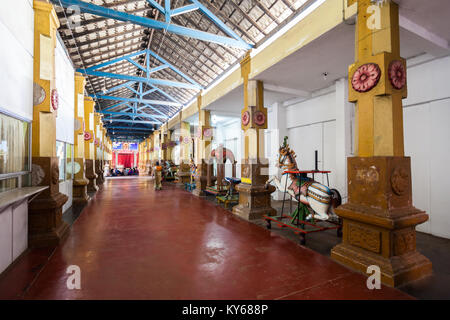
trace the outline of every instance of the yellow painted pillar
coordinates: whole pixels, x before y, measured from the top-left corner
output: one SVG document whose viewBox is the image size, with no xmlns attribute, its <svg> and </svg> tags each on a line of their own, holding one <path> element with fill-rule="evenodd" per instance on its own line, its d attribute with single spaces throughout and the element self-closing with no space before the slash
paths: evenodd
<svg viewBox="0 0 450 320">
<path fill-rule="evenodd" d="M 102 156 L 102 152 L 101 148 L 102 144 L 103 134 L 101 118 L 102 116 L 100 113 L 94 112 L 94 127 L 95 131 L 94 144 L 94 154 L 95 152 L 94 161 L 94 166 L 95 172 L 97 176 L 96 181 L 97 186 L 100 187 L 104 182 L 104 174 Z"/>
<path fill-rule="evenodd" d="M 366 273 L 369 266 L 374 265 L 381 267 L 381 281 L 391 286 L 397 286 L 431 274 L 432 270 L 431 262 L 416 250 L 416 226 L 426 221 L 428 217 L 426 213 L 413 207 L 412 202 L 411 168 L 410 157 L 404 157 L 402 99 L 407 97 L 406 61 L 400 57 L 399 18 L 398 5 L 390 0 L 376 5 L 369 0 L 358 0 L 358 13 L 356 31 L 356 61 L 349 69 L 349 100 L 356 103 L 357 135 L 357 157 L 348 159 L 348 176 L 349 202 L 335 210 L 343 220 L 343 242 L 332 250 L 332 258 L 354 269 Z M 352 0 L 349 4 L 356 2 Z"/>
<path fill-rule="evenodd" d="M 69 200 L 67 196 L 59 192 L 59 163 L 56 154 L 56 117 L 58 105 L 57 100 L 57 92 L 55 86 L 55 48 L 57 39 L 56 32 L 59 25 L 58 18 L 52 5 L 46 2 L 34 0 L 33 4 L 34 10 L 34 72 L 33 79 L 37 98 L 33 109 L 32 138 L 33 185 L 46 186 L 50 187 L 30 203 L 28 221 L 29 247 L 52 246 L 56 245 L 67 235 L 68 226 L 62 219 L 62 207 Z"/>
<path fill-rule="evenodd" d="M 84 93 L 86 81 L 85 80 L 81 73 L 75 73 L 75 112 L 74 116 L 75 120 L 74 141 L 74 171 L 73 194 L 73 200 L 74 204 L 86 204 L 90 198 L 87 193 L 87 186 L 89 182 L 85 175 L 84 129 L 85 125 L 84 118 Z"/>
<path fill-rule="evenodd" d="M 245 219 L 250 220 L 259 219 L 266 215 L 276 215 L 276 210 L 271 207 L 271 199 L 270 194 L 276 190 L 273 186 L 265 187 L 265 184 L 268 179 L 268 160 L 264 158 L 264 130 L 267 129 L 267 109 L 264 105 L 264 87 L 263 82 L 249 79 L 249 75 L 251 71 L 251 62 L 250 53 L 248 53 L 241 63 L 241 75 L 243 79 L 244 93 L 244 107 L 241 113 L 241 125 L 244 135 L 244 156 L 241 167 L 242 183 L 235 188 L 239 193 L 239 204 L 233 208 L 233 213 Z"/>
<path fill-rule="evenodd" d="M 94 192 L 98 191 L 98 187 L 96 183 L 97 175 L 95 171 L 95 146 L 94 142 L 95 136 L 95 123 L 94 108 L 95 104 L 92 98 L 88 97 L 85 97 L 85 131 L 84 135 L 85 147 L 85 158 L 86 178 L 89 180 L 88 189 L 89 192 Z"/>
<path fill-rule="evenodd" d="M 196 189 L 194 189 L 193 194 L 197 196 L 205 196 L 205 191 L 208 186 L 212 186 L 215 182 L 215 178 L 213 175 L 213 164 L 209 163 L 211 149 L 211 145 L 213 138 L 213 130 L 211 126 L 211 115 L 209 110 L 202 109 L 202 95 L 200 94 L 197 99 L 197 104 L 199 119 L 199 123 L 195 135 L 195 142 L 196 146 L 195 155 L 195 161 L 197 168 L 195 177 L 196 185 Z"/>
<path fill-rule="evenodd" d="M 180 168 L 178 172 L 179 182 L 184 184 L 186 183 L 190 183 L 191 181 L 190 160 L 191 162 L 191 142 L 190 123 L 181 121 L 181 114 L 180 117 L 180 137 L 179 141 L 180 149 Z"/>
</svg>

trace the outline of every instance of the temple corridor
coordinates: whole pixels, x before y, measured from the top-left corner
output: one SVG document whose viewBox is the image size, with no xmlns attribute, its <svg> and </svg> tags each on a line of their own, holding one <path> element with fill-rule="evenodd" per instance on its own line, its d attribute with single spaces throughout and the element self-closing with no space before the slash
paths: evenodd
<svg viewBox="0 0 450 320">
<path fill-rule="evenodd" d="M 366 277 L 355 273 L 319 254 L 242 219 L 206 200 L 196 197 L 173 184 L 165 184 L 162 191 L 154 191 L 152 180 L 148 177 L 107 179 L 104 185 L 84 209 L 65 240 L 56 249 L 41 271 L 30 278 L 32 265 L 30 256 L 44 255 L 46 250 L 31 250 L 14 265 L 8 276 L 0 280 L 0 296 L 13 290 L 8 285 L 22 282 L 27 289 L 20 297 L 26 299 L 291 299 L 409 299 L 409 296 L 395 289 L 385 287 L 381 290 L 369 291 L 366 286 Z M 69 265 L 78 265 L 81 270 L 81 290 L 68 290 L 66 283 L 69 276 L 66 272 Z M 29 277 L 26 281 L 20 278 Z"/>
</svg>

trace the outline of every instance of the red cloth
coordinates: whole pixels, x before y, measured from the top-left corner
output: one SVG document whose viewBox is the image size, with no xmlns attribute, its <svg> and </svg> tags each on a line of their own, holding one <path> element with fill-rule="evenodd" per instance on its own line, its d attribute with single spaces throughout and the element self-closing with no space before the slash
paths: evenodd
<svg viewBox="0 0 450 320">
<path fill-rule="evenodd" d="M 123 165 L 125 169 L 126 168 L 131 168 L 133 167 L 134 155 L 132 154 L 119 154 L 118 157 L 118 164 L 119 166 Z"/>
</svg>

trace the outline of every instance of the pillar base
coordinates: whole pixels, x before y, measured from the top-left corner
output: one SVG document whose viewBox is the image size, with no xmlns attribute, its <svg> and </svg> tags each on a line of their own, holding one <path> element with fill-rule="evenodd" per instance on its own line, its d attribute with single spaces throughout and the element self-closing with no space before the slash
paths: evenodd
<svg viewBox="0 0 450 320">
<path fill-rule="evenodd" d="M 88 203 L 90 199 L 90 198 L 87 192 L 87 187 L 89 183 L 89 179 L 75 179 L 73 182 L 73 204 L 76 205 L 84 205 Z"/>
<path fill-rule="evenodd" d="M 195 177 L 196 188 L 192 191 L 192 194 L 199 197 L 203 197 L 206 196 L 205 189 L 206 191 L 207 181 L 207 176 L 198 176 L 200 177 Z"/>
<path fill-rule="evenodd" d="M 271 207 L 271 193 L 275 191 L 275 187 L 271 186 L 271 185 L 266 189 L 264 185 L 257 186 L 246 184 L 240 184 L 236 186 L 236 189 L 239 193 L 239 204 L 233 208 L 233 213 L 247 220 L 254 220 L 261 219 L 265 215 L 274 216 L 278 213 L 275 209 Z"/>
<path fill-rule="evenodd" d="M 97 192 L 99 189 L 96 183 L 97 176 L 96 172 L 95 174 L 94 160 L 88 159 L 85 160 L 86 170 L 86 177 L 89 181 L 87 188 L 88 192 Z"/>
<path fill-rule="evenodd" d="M 67 196 L 59 192 L 59 177 L 58 158 L 54 157 L 33 157 L 33 167 L 32 182 L 33 186 L 49 186 L 49 188 L 43 192 L 29 204 L 28 219 L 28 241 L 30 247 L 37 247 L 56 246 L 67 236 L 69 229 L 69 225 L 62 220 L 62 207 L 69 200 Z"/>
<path fill-rule="evenodd" d="M 412 206 L 410 158 L 402 157 L 373 157 L 369 158 L 348 158 L 349 194 L 349 203 L 337 208 L 336 212 L 343 221 L 343 242 L 332 249 L 331 256 L 334 260 L 354 270 L 367 274 L 367 267 L 374 265 L 379 266 L 381 270 L 381 281 L 386 285 L 396 287 L 426 277 L 432 273 L 432 265 L 430 261 L 416 250 L 416 226 L 428 220 L 428 215 Z"/>
<path fill-rule="evenodd" d="M 99 188 L 104 182 L 104 172 L 102 168 L 102 164 L 100 160 L 95 160 L 95 173 L 97 176 L 96 180 L 96 184 Z"/>
</svg>

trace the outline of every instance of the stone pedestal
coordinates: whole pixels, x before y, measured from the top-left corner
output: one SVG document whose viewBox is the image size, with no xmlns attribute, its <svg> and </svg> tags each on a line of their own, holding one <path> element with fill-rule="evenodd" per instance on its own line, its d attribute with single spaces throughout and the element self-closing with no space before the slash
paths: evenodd
<svg viewBox="0 0 450 320">
<path fill-rule="evenodd" d="M 236 189 L 239 193 L 239 204 L 233 208 L 233 213 L 247 220 L 252 220 L 261 219 L 265 215 L 273 216 L 276 215 L 276 210 L 271 207 L 271 195 L 275 190 L 274 186 L 270 185 L 266 188 L 265 183 L 268 178 L 268 176 L 265 171 L 268 171 L 268 164 L 252 163 L 248 160 L 244 160 L 242 166 L 242 183 L 236 186 Z"/>
<path fill-rule="evenodd" d="M 32 181 L 33 186 L 49 186 L 49 189 L 45 190 L 29 204 L 28 225 L 28 239 L 30 247 L 39 247 L 56 246 L 68 235 L 69 227 L 62 219 L 62 207 L 69 200 L 67 196 L 59 192 L 59 170 L 57 157 L 32 157 L 33 166 Z"/>
<path fill-rule="evenodd" d="M 416 226 L 428 220 L 428 215 L 424 212 L 413 207 L 412 202 L 412 191 L 410 157 L 357 157 L 348 159 L 348 179 L 349 199 L 348 203 L 336 209 L 337 214 L 343 219 L 343 242 L 332 249 L 331 258 L 365 274 L 369 266 L 375 265 L 380 267 L 382 274 L 382 283 L 391 286 L 398 286 L 427 276 L 432 273 L 432 265 L 430 261 L 416 250 Z"/>
<path fill-rule="evenodd" d="M 212 184 L 216 181 L 216 177 L 208 177 L 208 165 L 210 168 L 209 172 L 211 172 L 211 166 L 214 166 L 210 164 L 208 164 L 204 161 L 202 161 L 202 164 L 197 165 L 197 172 L 195 176 L 196 189 L 193 190 L 192 194 L 196 195 L 197 196 L 206 196 L 206 195 L 205 191 L 208 185 L 208 183 Z"/>
<path fill-rule="evenodd" d="M 191 179 L 190 165 L 188 164 L 181 163 L 180 166 L 179 170 L 177 174 L 179 179 L 179 183 L 183 184 L 184 185 L 186 183 L 190 183 Z"/>
<path fill-rule="evenodd" d="M 85 173 L 86 177 L 89 181 L 88 186 L 87 185 L 88 192 L 97 192 L 99 188 L 98 187 L 96 183 L 97 175 L 95 172 L 95 165 L 94 160 L 89 159 L 85 159 L 85 169 L 86 169 Z"/>
<path fill-rule="evenodd" d="M 84 166 L 85 166 L 83 158 L 75 158 L 74 161 L 75 171 L 77 170 L 77 166 L 79 171 L 77 172 L 74 172 L 75 176 L 73 183 L 73 205 L 82 205 L 87 204 L 90 198 L 87 192 L 87 187 L 90 181 L 83 176 L 85 171 Z"/>
<path fill-rule="evenodd" d="M 102 160 L 95 160 L 95 172 L 97 176 L 96 180 L 96 184 L 99 188 L 104 182 L 104 172 L 103 167 Z"/>
</svg>

